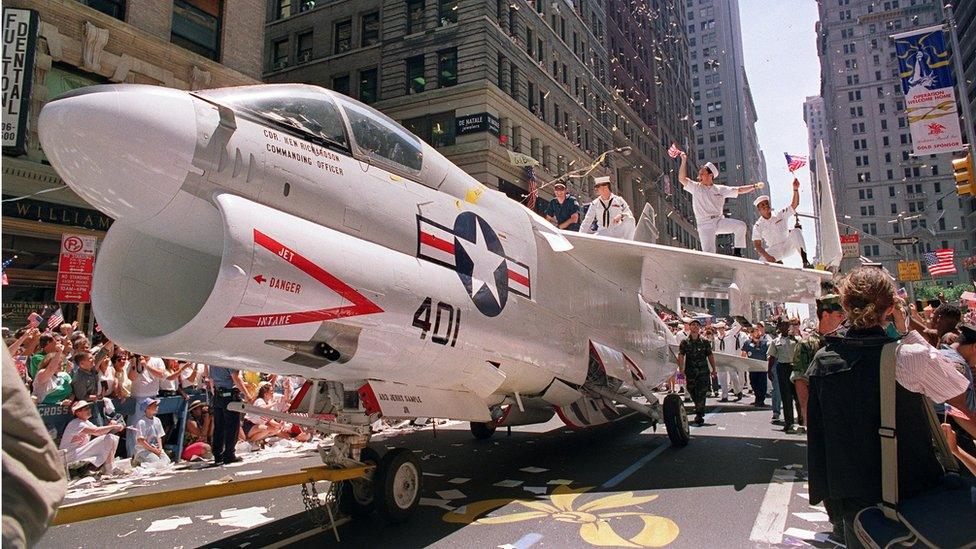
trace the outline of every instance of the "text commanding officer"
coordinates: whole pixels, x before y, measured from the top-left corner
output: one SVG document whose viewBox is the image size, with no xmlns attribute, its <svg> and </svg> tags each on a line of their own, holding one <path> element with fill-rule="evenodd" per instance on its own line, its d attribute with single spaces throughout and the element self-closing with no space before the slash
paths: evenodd
<svg viewBox="0 0 976 549">
<path fill-rule="evenodd" d="M 580 207 L 576 198 L 567 194 L 566 184 L 558 182 L 553 186 L 554 190 L 555 198 L 550 201 L 545 213 L 546 219 L 555 225 L 560 229 L 571 231 L 578 231 L 580 226 Z"/>
<path fill-rule="evenodd" d="M 631 239 L 636 227 L 630 207 L 623 198 L 612 193 L 610 189 L 610 176 L 595 177 L 594 189 L 599 196 L 590 204 L 578 232 L 593 233 L 592 225 L 595 220 L 597 227 L 595 234 L 625 239 Z"/>
<path fill-rule="evenodd" d="M 730 198 L 762 188 L 763 182 L 735 187 L 714 184 L 714 179 L 720 174 L 718 169 L 712 162 L 707 162 L 699 171 L 699 182 L 688 178 L 687 155 L 682 152 L 679 170 L 679 180 L 683 188 L 693 196 L 692 204 L 697 224 L 699 237 L 703 251 L 714 253 L 716 249 L 716 234 L 734 234 L 734 255 L 741 256 L 747 242 L 746 238 L 747 226 L 743 221 L 724 217 L 724 203 L 726 198 Z"/>
<path fill-rule="evenodd" d="M 696 416 L 695 423 L 700 426 L 704 424 L 704 418 L 706 398 L 711 385 L 711 378 L 717 377 L 715 362 L 711 343 L 701 335 L 701 322 L 694 318 L 689 324 L 690 332 L 688 337 L 679 344 L 678 362 L 679 370 L 686 376 L 688 392 L 693 401 Z"/>
<path fill-rule="evenodd" d="M 793 197 L 790 205 L 775 212 L 771 208 L 769 195 L 762 195 L 754 201 L 760 215 L 754 225 L 752 233 L 755 248 L 760 256 L 770 262 L 781 263 L 783 259 L 799 252 L 804 268 L 812 268 L 807 258 L 802 230 L 798 225 L 792 228 L 789 227 L 789 218 L 796 215 L 796 208 L 799 203 L 799 179 L 793 178 Z"/>
</svg>

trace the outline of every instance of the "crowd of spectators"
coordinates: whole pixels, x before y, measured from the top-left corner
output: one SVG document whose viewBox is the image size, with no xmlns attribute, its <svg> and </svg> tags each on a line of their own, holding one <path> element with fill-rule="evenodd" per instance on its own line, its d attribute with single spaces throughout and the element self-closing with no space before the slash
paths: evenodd
<svg viewBox="0 0 976 549">
<path fill-rule="evenodd" d="M 92 340 L 74 324 L 65 323 L 54 330 L 43 331 L 38 325 L 30 325 L 12 333 L 3 327 L 3 337 L 15 361 L 18 373 L 45 419 L 69 414 L 73 417 L 62 430 L 52 426 L 49 431 L 64 454 L 67 466 L 73 471 L 112 474 L 116 458 L 131 458 L 131 466 L 163 467 L 177 460 L 210 460 L 214 424 L 211 414 L 213 387 L 207 365 L 164 358 L 133 354 L 96 332 Z M 242 372 L 245 403 L 280 412 L 288 411 L 293 395 L 306 380 L 296 377 L 281 377 L 253 372 Z M 238 435 L 238 443 L 246 443 L 256 451 L 285 438 L 304 442 L 312 439 L 312 434 L 299 426 L 249 412 Z M 178 416 L 185 410 L 181 455 L 174 455 L 179 447 Z M 161 403 L 175 402 L 165 407 L 168 413 L 159 413 Z"/>
</svg>

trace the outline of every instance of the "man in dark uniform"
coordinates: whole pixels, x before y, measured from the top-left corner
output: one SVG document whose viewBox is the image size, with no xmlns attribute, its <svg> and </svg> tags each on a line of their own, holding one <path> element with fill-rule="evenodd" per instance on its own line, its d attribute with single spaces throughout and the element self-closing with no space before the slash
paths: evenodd
<svg viewBox="0 0 976 549">
<path fill-rule="evenodd" d="M 241 414 L 227 409 L 229 403 L 241 401 L 241 394 L 243 390 L 243 384 L 238 371 L 216 366 L 209 366 L 209 374 L 213 383 L 214 395 L 213 403 L 214 421 L 214 430 L 212 444 L 212 450 L 215 466 L 243 461 L 236 454 L 236 447 L 241 420 Z"/>
<path fill-rule="evenodd" d="M 701 335 L 701 325 L 699 320 L 695 319 L 689 323 L 689 337 L 679 344 L 678 364 L 679 368 L 686 378 L 688 391 L 694 403 L 696 417 L 695 423 L 700 426 L 704 424 L 704 418 L 706 397 L 710 388 L 712 378 L 718 378 L 711 343 Z"/>
<path fill-rule="evenodd" d="M 553 186 L 555 198 L 550 201 L 545 213 L 546 219 L 555 225 L 560 229 L 571 231 L 578 231 L 580 224 L 580 206 L 576 198 L 567 194 L 566 184 L 559 182 Z"/>
</svg>

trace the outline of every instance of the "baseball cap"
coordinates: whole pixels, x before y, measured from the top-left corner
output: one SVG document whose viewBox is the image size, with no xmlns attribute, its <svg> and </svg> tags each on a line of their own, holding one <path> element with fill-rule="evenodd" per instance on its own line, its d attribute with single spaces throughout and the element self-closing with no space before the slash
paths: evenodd
<svg viewBox="0 0 976 549">
<path fill-rule="evenodd" d="M 761 195 L 754 200 L 754 206 L 758 207 L 761 202 L 765 201 L 770 201 L 770 199 L 769 195 Z"/>
<path fill-rule="evenodd" d="M 718 177 L 719 175 L 719 170 L 716 165 L 709 161 L 705 163 L 703 167 L 707 169 L 712 173 L 713 177 Z"/>
<path fill-rule="evenodd" d="M 843 310 L 841 303 L 839 294 L 826 294 L 816 299 L 816 302 L 818 309 L 834 311 L 839 311 Z"/>
<path fill-rule="evenodd" d="M 566 189 L 566 187 L 565 183 L 562 182 L 558 182 L 553 185 L 554 189 Z"/>
</svg>

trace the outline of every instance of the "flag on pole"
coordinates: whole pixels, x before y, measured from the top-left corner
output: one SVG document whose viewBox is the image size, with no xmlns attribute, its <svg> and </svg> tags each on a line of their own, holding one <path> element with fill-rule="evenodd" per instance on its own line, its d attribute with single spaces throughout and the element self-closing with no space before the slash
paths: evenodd
<svg viewBox="0 0 976 549">
<path fill-rule="evenodd" d="M 798 155 L 791 155 L 788 153 L 784 153 L 788 166 L 789 172 L 794 172 L 807 164 L 807 157 Z"/>
<path fill-rule="evenodd" d="M 36 312 L 32 312 L 28 317 L 28 323 L 30 327 L 35 328 L 39 326 L 43 320 L 42 316 Z"/>
<path fill-rule="evenodd" d="M 683 153 L 673 141 L 667 152 L 670 158 L 674 159 L 678 157 Z"/>
<path fill-rule="evenodd" d="M 526 166 L 524 170 L 526 179 L 528 183 L 529 191 L 527 205 L 528 209 L 535 210 L 538 193 L 537 191 L 538 185 L 537 179 L 532 166 Z"/>
<path fill-rule="evenodd" d="M 924 253 L 923 258 L 930 275 L 934 277 L 944 275 L 957 273 L 954 263 L 954 250 L 950 248 L 947 249 L 940 249 L 933 252 Z"/>
<path fill-rule="evenodd" d="M 61 308 L 59 306 L 56 310 L 49 318 L 46 326 L 48 330 L 55 330 L 60 327 L 60 325 L 64 323 L 64 319 Z"/>
</svg>

